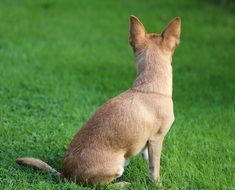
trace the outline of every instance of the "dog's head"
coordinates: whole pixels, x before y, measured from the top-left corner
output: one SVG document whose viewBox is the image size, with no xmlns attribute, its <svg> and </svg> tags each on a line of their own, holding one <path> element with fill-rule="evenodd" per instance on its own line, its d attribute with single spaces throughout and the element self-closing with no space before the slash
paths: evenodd
<svg viewBox="0 0 235 190">
<path fill-rule="evenodd" d="M 170 58 L 173 54 L 175 49 L 179 43 L 180 42 L 181 22 L 180 18 L 176 18 L 172 21 L 170 23 L 163 31 L 161 34 L 153 33 L 147 33 L 144 26 L 137 17 L 133 16 L 130 16 L 130 31 L 129 40 L 130 44 L 133 48 L 135 53 L 141 52 L 141 51 L 146 49 L 150 49 L 154 52 L 160 56 L 166 56 Z"/>
</svg>

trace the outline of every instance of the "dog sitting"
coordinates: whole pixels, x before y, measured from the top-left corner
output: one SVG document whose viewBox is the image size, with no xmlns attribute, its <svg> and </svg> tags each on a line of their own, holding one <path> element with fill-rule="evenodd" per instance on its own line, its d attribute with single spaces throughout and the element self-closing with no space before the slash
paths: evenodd
<svg viewBox="0 0 235 190">
<path fill-rule="evenodd" d="M 175 18 L 165 29 L 161 34 L 151 33 L 147 33 L 143 24 L 134 16 L 130 16 L 130 26 L 129 41 L 134 51 L 136 61 L 137 73 L 137 77 L 132 87 L 126 91 L 103 104 L 80 130 L 75 136 L 69 146 L 63 160 L 61 174 L 41 160 L 33 158 L 20 158 L 16 160 L 17 163 L 32 166 L 36 168 L 52 172 L 56 175 L 64 178 L 74 180 L 79 183 L 92 184 L 106 184 L 111 182 L 123 174 L 125 164 L 129 158 L 135 156 L 144 150 L 148 159 L 150 176 L 156 181 L 160 182 L 160 159 L 163 141 L 165 136 L 171 127 L 174 121 L 174 117 L 172 95 L 172 57 L 175 50 L 180 41 L 181 22 L 180 18 Z"/>
</svg>

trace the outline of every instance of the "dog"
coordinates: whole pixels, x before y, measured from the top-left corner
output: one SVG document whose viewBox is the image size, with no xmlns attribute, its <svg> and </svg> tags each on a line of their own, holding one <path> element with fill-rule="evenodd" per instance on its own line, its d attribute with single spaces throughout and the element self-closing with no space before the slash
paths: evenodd
<svg viewBox="0 0 235 190">
<path fill-rule="evenodd" d="M 137 77 L 132 87 L 126 91 L 108 101 L 100 107 L 75 136 L 71 142 L 65 154 L 62 165 L 61 174 L 47 164 L 39 159 L 27 157 L 16 159 L 17 164 L 29 165 L 39 169 L 51 172 L 55 175 L 67 179 L 74 180 L 78 183 L 95 185 L 98 184 L 108 184 L 123 174 L 125 165 L 130 157 L 136 156 L 142 151 L 144 151 L 149 164 L 149 175 L 158 182 L 160 182 L 160 159 L 163 142 L 166 135 L 174 122 L 174 118 L 172 94 L 172 57 L 176 48 L 180 42 L 181 24 L 181 19 L 177 17 L 165 28 L 161 34 L 151 33 L 147 33 L 144 26 L 136 16 L 130 16 L 130 21 L 129 42 L 133 49 L 135 55 L 137 71 Z"/>
</svg>

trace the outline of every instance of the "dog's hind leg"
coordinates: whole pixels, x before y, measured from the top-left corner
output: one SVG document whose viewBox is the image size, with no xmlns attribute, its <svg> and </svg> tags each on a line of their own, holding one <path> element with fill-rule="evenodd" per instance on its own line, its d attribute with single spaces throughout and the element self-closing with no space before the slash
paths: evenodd
<svg viewBox="0 0 235 190">
<path fill-rule="evenodd" d="M 123 172 L 124 172 L 125 160 L 123 155 L 113 155 L 111 156 L 106 156 L 105 161 L 106 162 L 97 162 L 96 167 L 94 168 L 89 168 L 91 169 L 86 171 L 88 172 L 87 178 L 90 184 L 107 184 L 118 178 L 122 176 Z"/>
<path fill-rule="evenodd" d="M 114 180 L 122 176 L 122 175 L 124 171 L 124 166 L 120 165 L 117 169 L 117 167 L 110 168 L 112 167 L 103 168 L 99 170 L 96 174 L 89 178 L 88 182 L 92 184 L 99 184 L 104 185 L 110 183 Z"/>
</svg>

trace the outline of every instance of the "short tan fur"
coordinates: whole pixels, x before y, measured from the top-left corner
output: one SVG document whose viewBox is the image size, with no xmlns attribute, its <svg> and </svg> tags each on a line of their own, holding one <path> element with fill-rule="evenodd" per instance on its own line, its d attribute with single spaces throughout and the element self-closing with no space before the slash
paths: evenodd
<svg viewBox="0 0 235 190">
<path fill-rule="evenodd" d="M 174 117 L 172 95 L 172 57 L 175 49 L 180 41 L 180 34 L 181 22 L 180 18 L 175 18 L 166 28 L 161 34 L 151 33 L 147 33 L 143 24 L 134 16 L 130 16 L 130 28 L 129 41 L 134 51 L 136 61 L 137 73 L 137 77 L 132 87 L 118 96 L 113 98 L 101 106 L 75 136 L 68 148 L 62 164 L 61 174 L 57 173 L 62 178 L 75 180 L 79 183 L 98 184 L 106 184 L 111 182 L 116 178 L 121 176 L 124 170 L 124 166 L 127 159 L 137 155 L 146 147 L 149 154 L 145 156 L 148 158 L 150 176 L 156 181 L 160 182 L 160 157 L 164 138 L 174 121 Z M 16 161 L 21 164 L 29 165 L 55 173 L 54 169 L 39 160 L 32 160 L 35 158 L 20 158 Z"/>
</svg>

